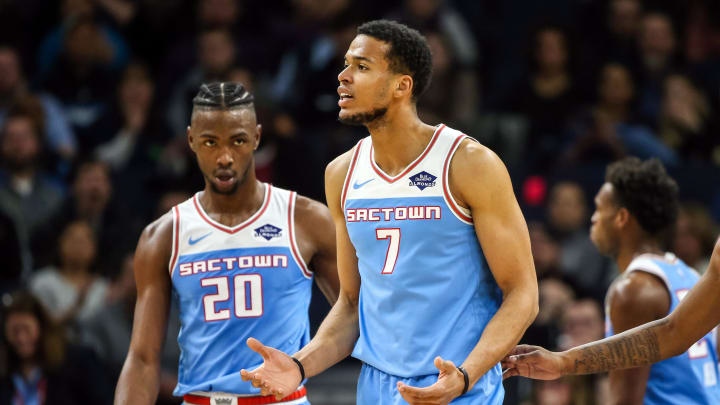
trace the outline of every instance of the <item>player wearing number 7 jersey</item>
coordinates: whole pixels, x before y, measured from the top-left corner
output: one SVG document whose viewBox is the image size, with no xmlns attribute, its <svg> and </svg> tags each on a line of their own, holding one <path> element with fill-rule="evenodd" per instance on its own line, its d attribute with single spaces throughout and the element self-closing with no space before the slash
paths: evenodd
<svg viewBox="0 0 720 405">
<path fill-rule="evenodd" d="M 327 200 L 337 228 L 338 264 L 342 291 L 338 300 L 313 340 L 294 356 L 299 363 L 254 339 L 248 344 L 266 358 L 261 368 L 243 372 L 243 377 L 280 398 L 297 389 L 303 370 L 306 376 L 314 376 L 351 353 L 364 363 L 358 383 L 357 403 L 362 405 L 415 403 L 432 404 L 501 404 L 504 399 L 499 361 L 521 337 L 537 312 L 537 287 L 526 225 L 513 192 L 509 176 L 499 157 L 482 145 L 445 125 L 430 126 L 420 121 L 416 111 L 416 100 L 425 89 L 431 74 L 431 56 L 425 40 L 418 32 L 390 21 L 374 21 L 361 26 L 345 57 L 345 67 L 339 75 L 340 121 L 367 126 L 370 135 L 329 165 L 326 172 Z"/>
<path fill-rule="evenodd" d="M 174 392 L 189 405 L 246 404 L 307 404 L 304 387 L 300 386 L 282 398 L 262 397 L 259 390 L 240 378 L 240 369 L 258 366 L 263 359 L 243 344 L 248 336 L 257 336 L 288 353 L 294 353 L 309 341 L 308 311 L 313 276 L 329 301 L 334 304 L 339 290 L 333 222 L 328 209 L 323 205 L 285 190 L 257 181 L 255 177 L 253 154 L 259 143 L 261 128 L 256 121 L 252 95 L 236 83 L 215 83 L 202 86 L 195 100 L 187 139 L 205 179 L 205 188 L 147 227 L 140 239 L 134 261 L 138 293 L 131 345 L 116 391 L 115 404 L 154 404 L 158 392 L 159 356 L 172 295 L 179 308 L 181 328 L 178 338 L 181 352 L 177 385 Z"/>
</svg>

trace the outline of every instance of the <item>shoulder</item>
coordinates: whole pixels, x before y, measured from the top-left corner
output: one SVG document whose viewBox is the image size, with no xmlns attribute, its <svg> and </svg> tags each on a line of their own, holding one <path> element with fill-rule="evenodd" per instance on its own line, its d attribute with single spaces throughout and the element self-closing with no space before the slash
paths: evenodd
<svg viewBox="0 0 720 405">
<path fill-rule="evenodd" d="M 639 317 L 645 314 L 655 319 L 666 315 L 669 309 L 670 301 L 669 293 L 663 281 L 658 277 L 648 272 L 640 270 L 636 270 L 622 276 L 611 286 L 608 295 L 608 301 L 612 313 L 619 313 L 625 316 L 632 317 Z"/>
<path fill-rule="evenodd" d="M 298 194 L 296 199 L 295 218 L 297 226 L 312 234 L 316 232 L 327 232 L 330 230 L 334 230 L 334 226 L 330 212 L 327 206 L 322 203 Z"/>
<path fill-rule="evenodd" d="M 455 171 L 460 170 L 468 170 L 472 171 L 481 170 L 486 172 L 489 171 L 505 170 L 505 166 L 499 156 L 489 148 L 470 138 L 466 138 L 460 144 L 452 159 L 451 166 L 451 170 Z"/>
<path fill-rule="evenodd" d="M 335 158 L 327 165 L 325 173 L 325 177 L 327 182 L 343 181 L 350 167 L 354 153 L 357 147 L 356 146 Z"/>
<path fill-rule="evenodd" d="M 172 241 L 174 221 L 172 211 L 170 211 L 146 226 L 142 232 L 138 244 L 138 248 L 147 248 L 158 249 L 159 252 L 170 251 L 171 241 Z"/>
</svg>

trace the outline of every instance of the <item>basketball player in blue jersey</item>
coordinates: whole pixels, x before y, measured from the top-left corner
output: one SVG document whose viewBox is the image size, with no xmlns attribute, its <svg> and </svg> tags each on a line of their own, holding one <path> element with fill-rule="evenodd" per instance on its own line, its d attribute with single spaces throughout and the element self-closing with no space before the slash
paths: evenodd
<svg viewBox="0 0 720 405">
<path fill-rule="evenodd" d="M 116 391 L 115 404 L 153 404 L 158 393 L 161 349 L 171 297 L 179 306 L 181 328 L 178 338 L 181 352 L 177 385 L 173 394 L 183 397 L 187 405 L 224 404 L 308 404 L 302 385 L 282 398 L 262 397 L 259 389 L 240 379 L 240 369 L 260 366 L 262 358 L 243 344 L 248 336 L 260 336 L 287 353 L 294 353 L 309 342 L 308 310 L 313 276 L 330 303 L 336 302 L 339 287 L 332 216 L 324 205 L 255 179 L 253 153 L 260 141 L 261 128 L 256 121 L 252 95 L 240 85 L 232 83 L 215 83 L 202 86 L 195 100 L 187 139 L 205 179 L 205 189 L 147 227 L 142 234 L 135 254 L 134 267 L 138 293 L 131 345 Z"/>
<path fill-rule="evenodd" d="M 606 335 L 611 336 L 642 324 L 662 318 L 676 308 L 699 279 L 699 275 L 671 253 L 665 253 L 662 249 L 668 231 L 674 226 L 678 209 L 678 188 L 673 179 L 668 176 L 658 160 L 641 161 L 634 157 L 609 165 L 605 181 L 595 199 L 596 209 L 592 217 L 591 238 L 600 251 L 614 258 L 621 272 L 608 291 L 606 301 L 608 319 Z M 701 405 L 720 404 L 720 379 L 718 375 L 717 338 L 715 330 L 703 336 L 684 352 L 653 365 L 610 372 L 610 404 L 696 404 Z"/>
<path fill-rule="evenodd" d="M 537 287 L 527 227 L 516 200 L 508 173 L 499 158 L 490 150 L 457 131 L 440 124 L 432 126 L 419 121 L 415 103 L 430 82 L 432 58 L 425 40 L 418 32 L 400 24 L 381 20 L 361 25 L 345 56 L 345 66 L 339 75 L 339 118 L 343 123 L 365 125 L 371 134 L 327 166 L 325 191 L 336 226 L 341 295 L 311 342 L 291 358 L 260 339 L 249 339 L 248 345 L 265 357 L 262 367 L 242 372 L 243 378 L 279 398 L 295 390 L 304 378 L 318 374 L 350 354 L 364 362 L 357 390 L 357 404 L 502 404 L 504 394 L 499 360 L 515 345 L 537 313 Z"/>
</svg>

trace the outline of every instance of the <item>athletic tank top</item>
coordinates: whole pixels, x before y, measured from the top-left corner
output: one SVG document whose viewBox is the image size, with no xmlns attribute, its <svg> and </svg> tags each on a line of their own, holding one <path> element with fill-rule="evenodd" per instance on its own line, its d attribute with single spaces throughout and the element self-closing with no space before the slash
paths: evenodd
<svg viewBox="0 0 720 405">
<path fill-rule="evenodd" d="M 179 307 L 181 326 L 178 339 L 181 352 L 177 385 L 173 394 L 180 395 L 195 391 L 206 391 L 242 394 L 258 394 L 260 390 L 241 380 L 240 369 L 253 369 L 262 363 L 262 357 L 246 346 L 247 337 L 255 337 L 265 344 L 289 354 L 296 352 L 309 341 L 308 309 L 311 297 L 312 274 L 300 256 L 294 233 L 295 225 L 293 220 L 296 194 L 265 183 L 264 200 L 260 209 L 247 220 L 233 227 L 225 226 L 211 219 L 200 204 L 199 194 L 173 208 L 173 241 L 170 269 L 173 288 L 173 297 Z"/>
</svg>

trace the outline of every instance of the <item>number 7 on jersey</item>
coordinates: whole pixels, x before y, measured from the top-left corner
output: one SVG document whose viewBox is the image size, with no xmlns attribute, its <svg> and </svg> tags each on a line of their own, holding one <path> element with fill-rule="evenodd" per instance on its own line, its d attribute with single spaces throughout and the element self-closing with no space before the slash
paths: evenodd
<svg viewBox="0 0 720 405">
<path fill-rule="evenodd" d="M 380 228 L 376 230 L 376 236 L 377 240 L 386 239 L 390 239 L 385 261 L 381 274 L 392 274 L 398 257 L 400 244 L 401 234 L 400 228 Z"/>
</svg>

